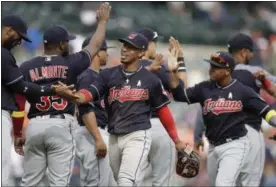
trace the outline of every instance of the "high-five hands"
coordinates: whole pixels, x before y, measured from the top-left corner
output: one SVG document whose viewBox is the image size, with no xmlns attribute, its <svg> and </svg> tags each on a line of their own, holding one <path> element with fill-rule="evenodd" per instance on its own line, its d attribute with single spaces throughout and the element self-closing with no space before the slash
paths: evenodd
<svg viewBox="0 0 276 187">
<path fill-rule="evenodd" d="M 108 2 L 101 4 L 98 10 L 97 11 L 97 18 L 98 22 L 107 22 L 109 20 L 111 8 L 112 8 L 109 4 Z"/>
<path fill-rule="evenodd" d="M 179 47 L 180 46 L 178 42 L 177 44 L 177 40 L 176 40 L 172 37 L 170 37 L 169 42 L 169 47 L 170 45 L 169 49 L 168 64 L 168 70 L 172 72 L 173 71 L 177 71 L 178 67 L 178 63 L 177 60 L 179 53 L 180 50 Z"/>
</svg>

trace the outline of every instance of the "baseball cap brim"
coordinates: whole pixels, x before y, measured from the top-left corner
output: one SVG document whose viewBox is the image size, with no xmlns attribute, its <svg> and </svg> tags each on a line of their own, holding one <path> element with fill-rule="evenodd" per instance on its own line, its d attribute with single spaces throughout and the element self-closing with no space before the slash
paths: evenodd
<svg viewBox="0 0 276 187">
<path fill-rule="evenodd" d="M 75 40 L 76 38 L 76 36 L 74 35 L 69 35 L 68 38 L 69 42 L 71 40 Z"/>
<path fill-rule="evenodd" d="M 19 32 L 17 32 L 23 39 L 24 40 L 31 43 L 32 42 L 28 37 L 26 34 Z"/>
<path fill-rule="evenodd" d="M 125 43 L 129 44 L 138 49 L 144 49 L 136 45 L 131 41 L 128 39 L 118 39 L 121 43 Z"/>
<path fill-rule="evenodd" d="M 217 67 L 226 68 L 230 68 L 214 61 L 210 60 L 204 59 L 204 61 L 209 63 Z"/>
<path fill-rule="evenodd" d="M 107 47 L 102 48 L 99 50 L 104 50 L 112 48 L 117 48 L 114 46 L 109 46 Z"/>
</svg>

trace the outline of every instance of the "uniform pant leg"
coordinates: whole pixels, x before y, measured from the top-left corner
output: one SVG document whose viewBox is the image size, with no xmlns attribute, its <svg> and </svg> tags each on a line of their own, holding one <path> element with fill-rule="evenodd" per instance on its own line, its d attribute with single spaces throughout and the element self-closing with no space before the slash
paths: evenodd
<svg viewBox="0 0 276 187">
<path fill-rule="evenodd" d="M 246 158 L 248 155 L 250 146 L 248 137 L 246 136 L 245 136 L 241 138 L 240 139 L 229 142 L 216 147 L 218 155 L 219 155 L 218 172 L 216 179 L 216 186 L 236 186 L 237 184 L 237 180 L 240 176 L 242 167 L 245 162 Z"/>
<path fill-rule="evenodd" d="M 153 184 L 151 185 L 156 186 L 168 186 L 170 181 L 171 176 L 173 173 L 173 167 L 175 159 L 175 147 L 170 137 L 167 133 L 163 126 L 158 118 L 153 118 L 155 119 L 151 119 L 152 128 L 149 130 L 151 130 L 152 138 L 152 142 L 149 154 L 149 157 L 152 168 Z"/>
<path fill-rule="evenodd" d="M 107 131 L 100 128 L 100 132 L 102 137 L 104 141 L 107 146 L 107 150 L 108 149 L 106 157 L 102 159 L 98 159 L 99 161 L 99 166 L 100 178 L 99 185 L 102 186 L 117 186 L 117 182 L 115 181 L 114 176 L 112 170 L 110 166 L 109 155 L 109 149 L 108 145 L 109 139 L 109 135 Z"/>
<path fill-rule="evenodd" d="M 75 136 L 76 140 L 76 156 L 77 158 L 80 162 L 80 180 L 81 186 L 110 186 L 110 181 L 113 177 L 113 181 L 115 182 L 109 163 L 109 160 L 108 155 L 104 158 L 99 159 L 96 157 L 96 153 L 95 142 L 93 137 L 86 128 L 87 127 L 79 127 Z M 106 143 L 108 137 L 103 137 L 106 135 L 100 130 L 102 137 L 106 140 L 105 143 Z"/>
<path fill-rule="evenodd" d="M 209 179 L 210 186 L 215 186 L 216 176 L 217 178 L 218 166 L 219 158 L 216 152 L 216 147 L 210 144 L 209 147 L 207 161 L 207 171 Z"/>
<path fill-rule="evenodd" d="M 2 184 L 3 186 L 7 186 L 9 185 L 9 181 L 11 162 L 11 153 L 12 139 L 11 135 L 12 127 L 12 120 L 10 116 L 10 113 L 7 111 L 2 110 L 2 116 L 1 114 L 2 120 L 2 131 L 1 135 L 2 143 Z"/>
<path fill-rule="evenodd" d="M 264 166 L 264 157 L 263 159 L 264 153 L 264 149 L 263 134 L 258 131 L 247 125 L 246 126 L 248 132 L 247 135 L 249 139 L 250 147 L 248 157 L 246 157 L 245 163 L 242 168 L 242 172 L 240 177 L 238 180 L 238 184 L 244 186 L 259 186 Z"/>
<path fill-rule="evenodd" d="M 95 153 L 95 146 L 92 135 L 90 135 L 86 128 L 87 127 L 80 127 L 78 128 L 75 136 L 76 146 L 76 158 L 79 160 L 80 164 L 80 185 L 83 186 L 98 186 L 99 180 L 99 172 L 98 165 Z"/>
<path fill-rule="evenodd" d="M 149 165 L 148 156 L 149 151 L 151 144 L 151 135 L 149 130 L 144 130 L 140 131 L 137 131 L 124 136 L 119 137 L 119 146 L 122 151 L 122 155 L 121 164 L 118 176 L 118 186 L 139 186 L 141 185 L 144 178 L 145 172 L 144 167 L 145 169 Z"/>
<path fill-rule="evenodd" d="M 44 135 L 47 124 L 46 122 L 42 123 L 41 124 L 42 120 L 37 120 L 36 118 L 32 118 L 34 119 L 31 119 L 26 129 L 25 134 L 24 156 L 23 165 L 23 169 L 24 171 L 21 185 L 24 186 L 38 186 L 43 185 L 42 181 L 45 175 L 47 167 L 46 154 L 46 149 L 44 146 Z"/>
<path fill-rule="evenodd" d="M 116 135 L 110 134 L 109 137 L 109 153 L 108 153 L 110 164 L 114 177 L 115 181 L 119 182 L 118 181 L 118 176 L 120 168 L 121 162 L 121 150 L 119 149 L 118 138 Z"/>
<path fill-rule="evenodd" d="M 72 124 L 73 126 L 73 116 L 71 117 L 66 117 L 66 119 L 56 119 L 54 118 L 48 119 L 51 124 L 49 128 L 46 129 L 45 136 L 45 143 L 47 147 L 47 157 L 48 169 L 49 173 L 48 175 L 50 186 L 65 186 L 69 185 L 70 179 L 71 178 L 74 161 L 75 151 L 75 141 L 73 136 L 74 134 Z"/>
</svg>

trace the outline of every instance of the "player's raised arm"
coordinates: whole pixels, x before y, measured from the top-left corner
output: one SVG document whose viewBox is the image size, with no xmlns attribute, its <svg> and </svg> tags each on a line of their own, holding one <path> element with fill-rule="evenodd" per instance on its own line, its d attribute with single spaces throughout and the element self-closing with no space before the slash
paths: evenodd
<svg viewBox="0 0 276 187">
<path fill-rule="evenodd" d="M 177 59 L 177 68 L 172 71 L 170 75 L 173 76 L 176 74 L 180 81 L 180 83 L 183 83 L 184 87 L 187 88 L 187 81 L 186 66 L 184 60 L 184 56 L 183 51 L 179 42 L 179 41 L 172 37 L 171 37 L 169 41 L 170 47 L 170 52 L 174 47 L 175 49 L 174 54 Z M 170 56 L 172 55 L 171 53 Z"/>
<path fill-rule="evenodd" d="M 105 36 L 106 29 L 106 25 L 110 16 L 111 6 L 108 4 L 110 3 L 103 3 L 97 11 L 97 15 L 98 25 L 96 31 L 92 37 L 89 43 L 85 48 L 90 54 L 92 60 L 99 50 L 104 40 Z"/>
</svg>

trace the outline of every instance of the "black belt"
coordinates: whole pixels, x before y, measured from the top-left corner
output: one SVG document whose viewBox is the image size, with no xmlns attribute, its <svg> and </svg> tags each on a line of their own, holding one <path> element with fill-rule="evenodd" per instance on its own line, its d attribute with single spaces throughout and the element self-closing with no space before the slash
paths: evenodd
<svg viewBox="0 0 276 187">
<path fill-rule="evenodd" d="M 236 140 L 244 136 L 238 136 L 240 137 L 235 137 L 224 139 L 225 140 L 213 141 L 209 140 L 209 143 L 215 146 L 218 146 L 226 143 L 233 142 L 231 141 Z"/>
<path fill-rule="evenodd" d="M 65 119 L 65 115 L 63 114 L 59 114 L 55 115 L 51 114 L 50 115 L 49 114 L 50 118 L 56 118 L 61 119 Z"/>
</svg>

